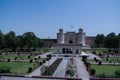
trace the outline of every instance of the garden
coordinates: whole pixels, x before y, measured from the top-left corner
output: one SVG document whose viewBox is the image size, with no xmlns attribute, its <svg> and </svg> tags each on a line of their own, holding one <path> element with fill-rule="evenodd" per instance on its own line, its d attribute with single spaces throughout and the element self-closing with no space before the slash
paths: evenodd
<svg viewBox="0 0 120 80">
<path fill-rule="evenodd" d="M 95 71 L 96 72 L 92 73 L 96 75 L 94 76 L 106 78 L 110 78 L 119 77 L 120 79 L 120 66 L 118 65 L 91 65 L 91 69 Z"/>
</svg>

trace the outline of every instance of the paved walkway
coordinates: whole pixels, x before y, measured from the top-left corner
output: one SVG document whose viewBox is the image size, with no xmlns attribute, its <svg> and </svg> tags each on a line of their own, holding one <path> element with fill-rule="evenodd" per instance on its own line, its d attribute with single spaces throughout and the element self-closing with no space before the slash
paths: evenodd
<svg viewBox="0 0 120 80">
<path fill-rule="evenodd" d="M 41 74 L 40 69 L 44 66 L 49 66 L 58 58 L 51 58 L 50 60 L 45 63 L 41 66 L 40 66 L 35 70 L 28 75 L 26 76 L 40 76 Z"/>
<path fill-rule="evenodd" d="M 94 59 L 95 56 L 98 60 L 102 60 L 103 59 L 98 56 L 94 54 L 90 53 L 88 53 L 89 57 L 86 59 Z"/>
<path fill-rule="evenodd" d="M 53 52 L 48 52 L 50 53 L 46 53 L 35 56 L 34 58 L 39 58 L 37 57 L 41 56 L 41 58 L 46 58 L 48 54 L 51 54 Z"/>
<path fill-rule="evenodd" d="M 68 59 L 64 58 L 63 58 L 62 62 L 61 62 L 55 71 L 53 75 L 53 77 L 65 77 L 66 70 Z"/>
<path fill-rule="evenodd" d="M 32 78 L 20 77 L 14 77 L 2 76 L 0 79 L 1 80 L 62 80 L 60 79 L 51 79 L 47 78 L 49 79 L 45 78 Z"/>
<path fill-rule="evenodd" d="M 76 61 L 77 73 L 78 78 L 82 78 L 82 80 L 90 80 L 90 76 L 85 67 L 84 64 L 79 57 L 76 57 L 75 59 Z"/>
</svg>

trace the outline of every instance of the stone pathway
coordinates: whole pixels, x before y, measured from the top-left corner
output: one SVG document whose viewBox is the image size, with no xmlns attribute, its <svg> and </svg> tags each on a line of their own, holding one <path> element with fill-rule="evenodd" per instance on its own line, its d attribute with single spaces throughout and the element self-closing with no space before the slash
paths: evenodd
<svg viewBox="0 0 120 80">
<path fill-rule="evenodd" d="M 59 79 L 51 79 L 47 78 L 49 79 L 43 78 L 32 78 L 20 77 L 14 77 L 2 76 L 0 79 L 1 80 L 61 80 Z"/>
<path fill-rule="evenodd" d="M 90 53 L 88 53 L 89 57 L 86 59 L 94 59 L 95 56 L 98 60 L 102 60 L 103 59 L 98 56 L 94 54 Z"/>
<path fill-rule="evenodd" d="M 77 74 L 78 78 L 82 78 L 82 80 L 90 80 L 90 76 L 85 67 L 84 64 L 79 57 L 77 57 L 75 58 L 76 62 Z"/>
<path fill-rule="evenodd" d="M 68 59 L 67 58 L 63 58 L 62 62 L 61 62 L 55 71 L 53 75 L 53 77 L 65 77 L 66 70 Z"/>
<path fill-rule="evenodd" d="M 58 58 L 51 58 L 50 60 L 45 63 L 41 66 L 40 66 L 35 70 L 28 75 L 26 76 L 40 76 L 41 74 L 40 69 L 44 66 L 49 66 Z"/>
<path fill-rule="evenodd" d="M 41 58 L 46 58 L 48 54 L 52 54 L 50 53 L 43 53 L 45 54 L 38 55 L 33 58 L 39 58 L 37 57 L 41 56 Z"/>
</svg>

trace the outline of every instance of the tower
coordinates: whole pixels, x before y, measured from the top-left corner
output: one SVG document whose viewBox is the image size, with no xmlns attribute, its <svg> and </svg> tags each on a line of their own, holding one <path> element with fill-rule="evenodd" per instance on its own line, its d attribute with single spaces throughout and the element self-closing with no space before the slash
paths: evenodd
<svg viewBox="0 0 120 80">
<path fill-rule="evenodd" d="M 78 34 L 78 44 L 86 45 L 85 44 L 85 31 L 84 33 L 82 28 L 80 28 Z"/>
<path fill-rule="evenodd" d="M 63 29 L 60 28 L 59 31 L 59 33 L 57 33 L 57 43 L 60 44 L 64 44 L 65 34 L 64 36 Z"/>
</svg>

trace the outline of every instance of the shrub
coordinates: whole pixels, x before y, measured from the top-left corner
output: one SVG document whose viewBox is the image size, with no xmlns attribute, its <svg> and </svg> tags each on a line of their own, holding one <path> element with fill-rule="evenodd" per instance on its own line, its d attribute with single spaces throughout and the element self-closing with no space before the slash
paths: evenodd
<svg viewBox="0 0 120 80">
<path fill-rule="evenodd" d="M 32 72 L 32 67 L 29 67 L 28 69 L 28 73 L 31 72 Z"/>
<path fill-rule="evenodd" d="M 108 61 L 108 57 L 107 56 L 106 61 Z"/>
<path fill-rule="evenodd" d="M 93 50 L 93 54 L 96 54 L 95 50 L 94 52 Z"/>
<path fill-rule="evenodd" d="M 40 62 L 40 66 L 41 65 L 44 63 Z"/>
<path fill-rule="evenodd" d="M 10 73 L 10 71 L 11 67 L 7 66 L 3 66 L 5 67 L 0 68 L 0 73 Z"/>
<path fill-rule="evenodd" d="M 15 57 L 14 60 L 17 60 L 17 57 Z"/>
<path fill-rule="evenodd" d="M 100 64 L 103 62 L 99 61 L 98 65 L 102 65 Z"/>
<path fill-rule="evenodd" d="M 90 74 L 94 76 L 96 72 L 95 69 L 91 69 L 90 72 Z"/>
<path fill-rule="evenodd" d="M 40 59 L 42 57 L 40 56 L 37 58 Z"/>
<path fill-rule="evenodd" d="M 45 60 L 43 60 L 43 63 L 45 63 Z"/>
<path fill-rule="evenodd" d="M 94 57 L 95 62 L 96 61 L 96 57 Z"/>
<path fill-rule="evenodd" d="M 53 55 L 49 54 L 47 56 L 50 60 L 52 56 Z"/>
<path fill-rule="evenodd" d="M 37 59 L 38 58 L 34 58 L 35 62 Z"/>
<path fill-rule="evenodd" d="M 99 54 L 100 58 L 102 55 L 102 53 L 100 51 Z"/>
<path fill-rule="evenodd" d="M 33 61 L 31 58 L 29 62 L 32 63 Z"/>
<path fill-rule="evenodd" d="M 103 73 L 99 75 L 99 77 L 103 78 L 107 78 L 106 77 L 105 73 Z"/>
<path fill-rule="evenodd" d="M 29 55 L 28 58 L 29 59 L 32 57 Z"/>
<path fill-rule="evenodd" d="M 10 62 L 10 58 L 9 57 L 8 62 Z"/>
<path fill-rule="evenodd" d="M 120 78 L 120 70 L 116 70 L 114 73 L 117 78 Z"/>
</svg>

